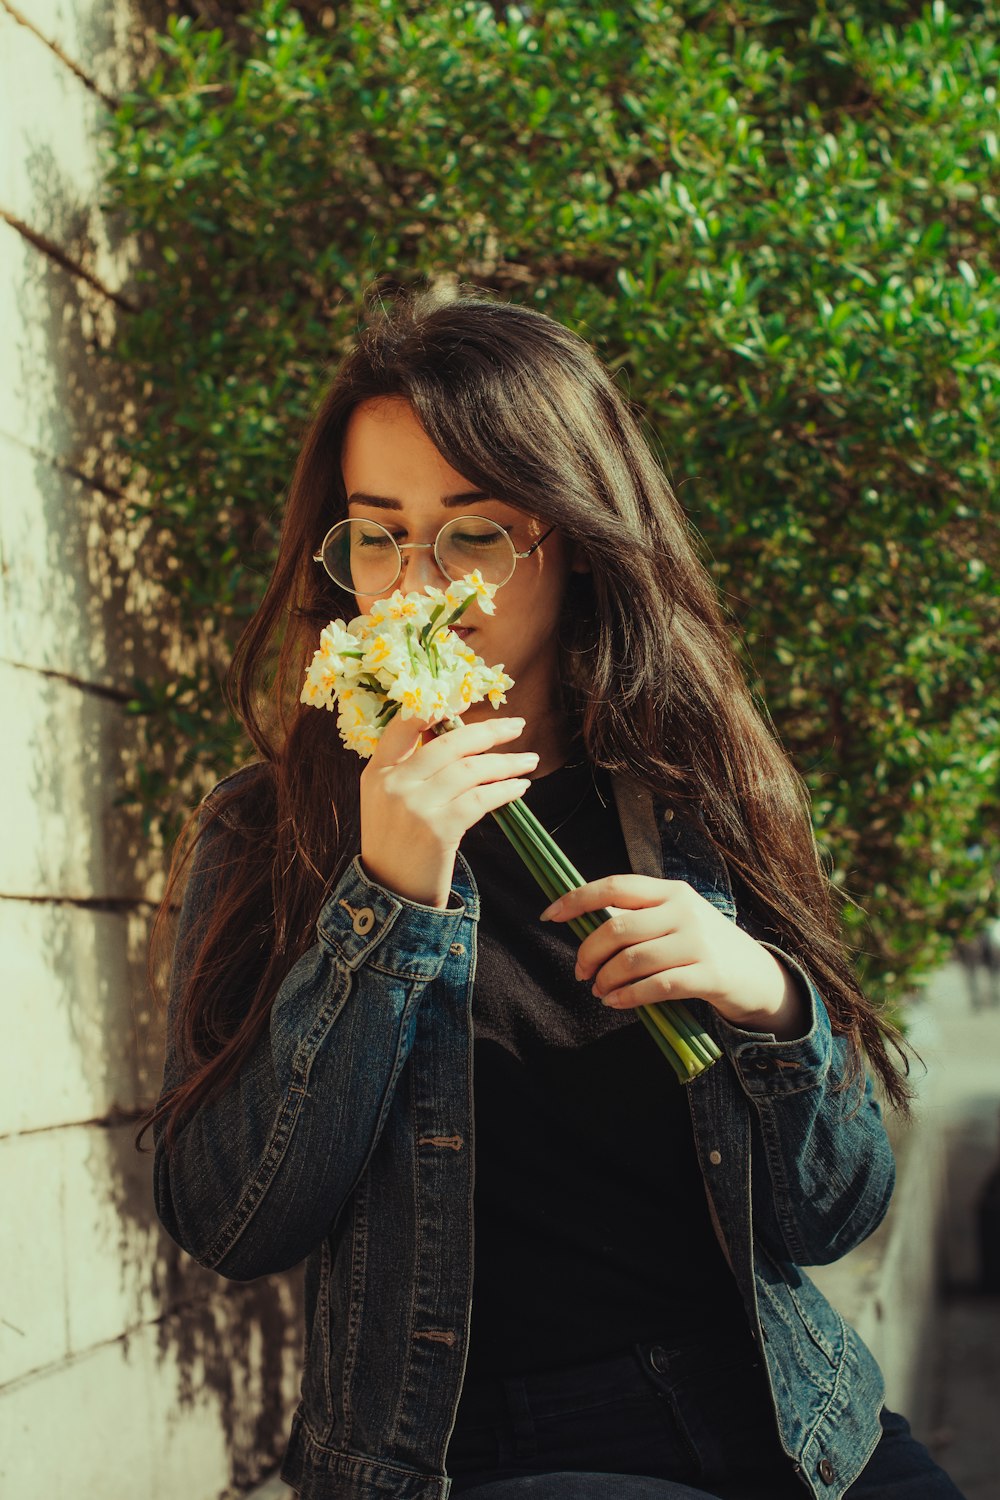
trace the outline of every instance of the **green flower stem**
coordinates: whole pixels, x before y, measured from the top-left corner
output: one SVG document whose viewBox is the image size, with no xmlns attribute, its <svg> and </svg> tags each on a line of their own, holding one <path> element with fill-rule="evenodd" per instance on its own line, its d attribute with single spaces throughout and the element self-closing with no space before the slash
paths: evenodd
<svg viewBox="0 0 1000 1500">
<path fill-rule="evenodd" d="M 680 1002 L 669 1004 L 669 1011 L 658 1007 L 652 1019 L 658 1033 L 678 1049 L 685 1068 L 685 1078 L 697 1074 L 721 1056 L 720 1048 Z M 546 857 L 555 859 L 567 883 L 565 889 L 573 889 L 585 883 L 583 878 L 528 807 L 519 798 L 502 809 L 516 819 L 528 837 L 543 850 Z M 593 919 L 587 930 L 593 931 L 612 915 L 606 910 L 585 914 Z M 654 1007 L 642 1006 L 640 1010 L 652 1010 Z"/>
<path fill-rule="evenodd" d="M 648 1012 L 650 1007 L 642 1006 L 638 1008 L 639 1018 L 673 1069 L 678 1080 L 682 1083 L 689 1082 L 691 1076 L 685 1068 L 677 1052 L 657 1026 Z"/>
<path fill-rule="evenodd" d="M 470 606 L 476 599 L 477 595 L 470 595 L 446 618 L 440 621 L 439 616 L 445 608 L 444 603 L 439 604 L 431 614 L 426 627 L 428 642 L 440 630 L 452 628 Z M 453 727 L 461 720 L 453 720 L 445 727 Z"/>
<path fill-rule="evenodd" d="M 445 607 L 443 603 L 439 603 L 432 611 L 426 624 L 420 632 L 420 639 L 422 644 L 426 645 L 435 632 L 436 628 L 436 624 Z"/>
<path fill-rule="evenodd" d="M 666 1010 L 655 1004 L 640 1008 L 646 1011 L 654 1024 L 678 1055 L 687 1070 L 688 1076 L 693 1077 L 704 1070 L 714 1059 L 706 1057 L 702 1049 L 691 1045 L 681 1033 Z"/>
<path fill-rule="evenodd" d="M 512 815 L 518 818 L 528 836 L 543 850 L 545 855 L 562 873 L 567 883 L 567 889 L 573 889 L 585 883 L 583 877 L 521 798 L 507 805 Z"/>
<path fill-rule="evenodd" d="M 687 1007 L 675 1004 L 661 1003 L 657 1008 L 659 1012 L 673 1018 L 677 1010 L 681 1009 L 683 1021 L 691 1027 L 688 1038 L 689 1044 L 702 1055 L 706 1066 L 720 1059 L 724 1053 L 714 1039 L 698 1022 L 694 1021 Z"/>
<path fill-rule="evenodd" d="M 550 900 L 586 882 L 520 798 L 492 813 Z M 637 1007 L 641 1019 L 673 1066 L 678 1078 L 685 1082 L 698 1075 L 721 1055 L 716 1045 L 681 1003 L 668 1006 L 650 1005 Z M 607 920 L 611 913 L 603 909 L 585 914 L 576 935 L 585 937 Z M 576 930 L 577 922 L 569 922 L 570 928 Z"/>
<path fill-rule="evenodd" d="M 672 1024 L 692 1050 L 707 1064 L 716 1060 L 721 1056 L 721 1052 L 714 1040 L 694 1019 L 686 1006 L 675 1002 L 664 1001 L 653 1003 L 650 1008 L 660 1017 L 664 1017 Z"/>
<path fill-rule="evenodd" d="M 681 1040 L 700 1061 L 699 1072 L 721 1057 L 721 1051 L 713 1039 L 700 1025 L 681 1002 L 655 1002 L 637 1008 L 651 1035 L 655 1034 L 661 1047 L 670 1047 L 669 1037 L 678 1034 Z M 577 931 L 576 923 L 568 923 L 581 938 L 596 930 L 611 913 L 605 911 L 583 913 L 582 930 Z M 677 1054 L 670 1051 L 671 1061 L 677 1061 Z M 690 1075 L 685 1071 L 681 1075 L 686 1082 Z"/>
<path fill-rule="evenodd" d="M 582 914 L 577 918 L 569 920 L 567 924 L 575 934 L 579 936 L 582 940 L 600 927 L 610 914 L 602 911 L 589 911 Z M 566 893 L 564 888 L 561 894 Z"/>
<path fill-rule="evenodd" d="M 550 901 L 586 883 L 580 873 L 521 798 L 492 811 L 492 815 L 531 874 Z M 697 1076 L 721 1056 L 720 1049 L 681 1002 L 657 1003 L 636 1007 L 640 1019 L 672 1067 L 679 1080 L 685 1083 Z M 612 913 L 603 909 L 582 914 L 567 923 L 571 931 L 582 940 L 609 919 Z M 454 719 L 433 727 L 435 733 L 446 732 L 462 721 Z"/>
<path fill-rule="evenodd" d="M 564 888 L 555 875 L 536 850 L 524 837 L 523 831 L 515 819 L 503 816 L 507 811 L 507 806 L 493 811 L 493 816 L 522 860 L 551 902 L 564 893 Z"/>
</svg>

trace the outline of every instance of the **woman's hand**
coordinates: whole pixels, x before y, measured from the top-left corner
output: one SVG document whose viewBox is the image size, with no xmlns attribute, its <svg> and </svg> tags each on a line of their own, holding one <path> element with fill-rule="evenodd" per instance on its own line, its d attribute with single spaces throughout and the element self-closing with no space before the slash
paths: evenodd
<svg viewBox="0 0 1000 1500">
<path fill-rule="evenodd" d="M 517 738 L 524 729 L 525 719 L 505 717 L 464 725 L 422 742 L 433 720 L 402 719 L 398 713 L 387 726 L 360 777 L 361 861 L 369 877 L 407 899 L 444 909 L 448 902 L 456 852 L 463 834 L 486 813 L 522 795 L 530 783 L 524 774 L 537 766 L 539 757 L 535 752 L 490 753 L 492 746 Z"/>
<path fill-rule="evenodd" d="M 779 1039 L 790 1039 L 805 1033 L 807 1009 L 800 980 L 768 950 L 717 909 L 688 883 L 625 873 L 590 882 L 560 898 L 542 913 L 543 920 L 566 920 L 607 906 L 614 914 L 579 945 L 576 977 L 593 981 L 593 993 L 606 1004 L 622 1009 L 669 1000 L 704 999 L 731 1023 L 745 1029 L 773 1032 Z"/>
</svg>

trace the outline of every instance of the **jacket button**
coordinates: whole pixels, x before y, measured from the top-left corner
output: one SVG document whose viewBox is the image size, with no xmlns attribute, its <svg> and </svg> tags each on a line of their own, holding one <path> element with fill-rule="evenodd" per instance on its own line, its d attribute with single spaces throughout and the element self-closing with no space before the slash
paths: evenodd
<svg viewBox="0 0 1000 1500">
<path fill-rule="evenodd" d="M 674 817 L 674 810 L 671 808 L 667 808 L 663 814 L 663 818 L 664 822 L 670 822 Z"/>
<path fill-rule="evenodd" d="M 833 1483 L 835 1478 L 835 1472 L 832 1464 L 829 1459 L 824 1457 L 819 1462 L 817 1469 L 818 1474 L 820 1478 L 824 1483 L 829 1484 Z"/>
<path fill-rule="evenodd" d="M 453 955 L 464 955 L 466 951 L 464 944 L 460 942 L 455 942 L 450 945 L 449 951 Z"/>
<path fill-rule="evenodd" d="M 353 930 L 359 935 L 366 935 L 375 924 L 375 916 L 373 910 L 369 907 L 364 907 L 357 910 L 353 916 Z"/>
<path fill-rule="evenodd" d="M 662 1346 L 654 1345 L 649 1352 L 649 1361 L 653 1370 L 661 1374 L 667 1374 L 669 1369 L 669 1361 L 667 1352 Z"/>
<path fill-rule="evenodd" d="M 714 1165 L 720 1165 L 722 1158 L 721 1153 L 717 1150 L 712 1150 L 709 1154 L 709 1162 Z"/>
</svg>

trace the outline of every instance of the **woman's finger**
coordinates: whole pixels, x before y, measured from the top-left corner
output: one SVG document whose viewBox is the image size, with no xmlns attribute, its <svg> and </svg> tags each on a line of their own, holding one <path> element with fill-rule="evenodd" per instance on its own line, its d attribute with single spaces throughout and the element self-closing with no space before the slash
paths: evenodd
<svg viewBox="0 0 1000 1500">
<path fill-rule="evenodd" d="M 383 769 L 408 759 L 421 744 L 423 736 L 434 722 L 436 718 L 416 717 L 404 718 L 398 710 L 382 732 L 368 764 L 378 769 Z"/>
<path fill-rule="evenodd" d="M 602 1003 L 616 1009 L 626 1009 L 668 1001 L 678 1001 L 704 997 L 703 971 L 698 963 L 665 970 L 626 985 L 622 985 L 602 996 Z"/>
<path fill-rule="evenodd" d="M 613 875 L 589 882 L 562 896 L 541 913 L 541 920 L 565 921 L 581 915 L 586 912 L 608 907 L 636 909 L 667 901 L 683 890 L 691 889 L 688 882 L 666 880 L 632 873 Z"/>
<path fill-rule="evenodd" d="M 627 956 L 634 950 L 645 949 L 653 941 L 663 944 L 664 960 L 659 967 L 689 959 L 681 933 L 676 924 L 671 923 L 666 906 L 661 902 L 655 906 L 632 910 L 615 911 L 609 919 L 583 940 L 577 953 L 576 977 L 582 980 L 597 978 L 598 971 L 612 962 L 616 955 L 622 955 L 622 965 L 640 961 Z"/>
<path fill-rule="evenodd" d="M 497 745 L 519 739 L 525 727 L 525 718 L 513 716 L 498 717 L 468 724 L 460 723 L 457 728 L 428 738 L 422 751 L 420 772 L 423 777 L 429 777 L 467 757 L 477 757 Z"/>
<path fill-rule="evenodd" d="M 539 758 L 537 752 L 519 751 L 496 753 L 485 751 L 464 757 L 460 761 L 445 766 L 436 774 L 426 778 L 421 790 L 425 787 L 428 794 L 433 791 L 447 805 L 477 785 L 508 779 L 526 777 L 536 768 Z"/>
<path fill-rule="evenodd" d="M 396 714 L 386 726 L 372 760 L 378 759 L 379 765 L 392 765 L 406 759 L 420 747 L 419 777 L 426 778 L 470 754 L 477 754 L 505 741 L 518 738 L 525 728 L 524 718 L 488 718 L 434 735 L 429 730 L 442 719 L 442 714 L 432 718 L 409 718 L 397 727 L 400 715 Z"/>
</svg>

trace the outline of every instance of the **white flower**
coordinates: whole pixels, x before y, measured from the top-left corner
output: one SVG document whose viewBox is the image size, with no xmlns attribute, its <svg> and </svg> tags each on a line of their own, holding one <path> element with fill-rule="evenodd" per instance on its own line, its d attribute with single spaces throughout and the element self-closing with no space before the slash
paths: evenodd
<svg viewBox="0 0 1000 1500">
<path fill-rule="evenodd" d="M 403 719 L 414 717 L 427 717 L 444 713 L 453 708 L 448 695 L 440 683 L 427 672 L 403 673 L 399 675 L 388 690 L 388 697 L 400 702 L 400 712 Z"/>
<path fill-rule="evenodd" d="M 486 614 L 491 615 L 495 613 L 493 598 L 497 586 L 486 583 L 477 568 L 469 575 L 460 580 L 451 583 L 445 595 L 445 599 L 450 609 L 454 610 L 467 601 L 474 598 L 478 600 L 481 611 Z"/>
<path fill-rule="evenodd" d="M 320 640 L 320 653 L 328 657 L 338 657 L 343 653 L 356 651 L 358 647 L 358 639 L 340 620 L 331 623 L 321 631 Z"/>
<path fill-rule="evenodd" d="M 365 650 L 359 666 L 359 672 L 370 673 L 378 676 L 385 686 L 400 672 L 406 669 L 408 662 L 408 653 L 405 642 L 388 630 L 382 630 L 373 637 L 364 639 Z"/>
<path fill-rule="evenodd" d="M 386 599 L 375 601 L 369 613 L 345 622 L 333 620 L 321 633 L 320 644 L 308 669 L 299 701 L 338 713 L 338 729 L 346 745 L 364 757 L 371 756 L 387 721 L 383 716 L 387 703 L 395 703 L 402 718 L 460 715 L 470 704 L 487 699 L 497 708 L 514 682 L 500 667 L 490 667 L 450 628 L 474 600 L 487 615 L 494 612 L 493 597 L 497 586 L 485 583 L 478 570 L 443 591 L 432 586 L 404 595 L 399 589 Z"/>
</svg>

